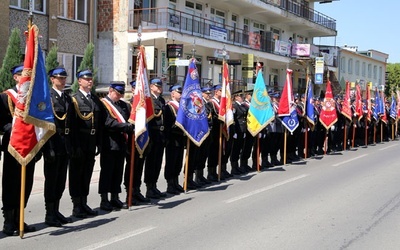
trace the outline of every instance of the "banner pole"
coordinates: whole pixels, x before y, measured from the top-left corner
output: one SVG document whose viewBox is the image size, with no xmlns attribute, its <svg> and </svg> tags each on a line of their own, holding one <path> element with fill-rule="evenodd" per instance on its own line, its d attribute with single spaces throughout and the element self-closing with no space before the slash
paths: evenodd
<svg viewBox="0 0 400 250">
<path fill-rule="evenodd" d="M 190 144 L 190 140 L 191 139 L 187 138 L 187 143 L 186 152 L 185 161 L 184 176 L 185 174 L 184 179 L 184 189 L 185 193 L 187 192 L 188 178 L 188 162 L 189 156 Z"/>
<path fill-rule="evenodd" d="M 133 185 L 134 171 L 135 150 L 135 135 L 133 132 L 132 137 L 131 147 L 130 166 L 130 174 L 129 178 L 128 197 L 128 208 L 130 208 L 132 204 Z"/>
<path fill-rule="evenodd" d="M 19 229 L 20 233 L 19 235 L 21 239 L 24 237 L 24 217 L 25 199 L 25 191 L 26 173 L 26 167 L 27 166 L 23 165 L 21 167 L 21 181 L 20 200 L 20 212 Z"/>
</svg>

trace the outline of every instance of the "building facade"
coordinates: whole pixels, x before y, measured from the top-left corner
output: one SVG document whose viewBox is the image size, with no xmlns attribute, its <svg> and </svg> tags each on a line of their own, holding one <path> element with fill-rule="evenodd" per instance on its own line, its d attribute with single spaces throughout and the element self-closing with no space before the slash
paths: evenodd
<svg viewBox="0 0 400 250">
<path fill-rule="evenodd" d="M 97 68 L 97 81 L 105 86 L 111 81 L 118 80 L 128 82 L 136 77 L 136 49 L 139 43 L 146 47 L 147 59 L 151 77 L 161 77 L 165 84 L 183 84 L 187 68 L 187 60 L 195 56 L 202 85 L 215 85 L 221 82 L 222 60 L 227 60 L 230 71 L 230 78 L 234 89 L 251 89 L 255 79 L 254 69 L 257 62 L 262 63 L 265 83 L 269 89 L 281 90 L 284 84 L 287 68 L 293 69 L 293 87 L 295 92 L 303 93 L 306 87 L 307 73 L 313 78 L 314 58 L 322 55 L 325 59 L 325 74 L 329 73 L 333 87 L 339 91 L 344 86 L 343 81 L 361 79 L 381 84 L 386 68 L 387 54 L 372 50 L 362 53 L 356 53 L 338 48 L 325 46 L 316 46 L 312 41 L 317 37 L 337 36 L 336 21 L 332 18 L 314 10 L 315 4 L 319 4 L 320 0 L 255 0 L 251 1 L 235 0 L 216 0 L 211 2 L 204 0 L 62 0 L 58 1 L 42 0 L 32 0 L 34 22 L 38 25 L 42 38 L 40 42 L 45 53 L 54 45 L 58 45 L 58 60 L 70 72 L 67 82 L 72 83 L 75 79 L 74 73 L 82 60 L 85 48 L 90 41 L 95 44 L 95 64 Z M 11 0 L 0 2 L 0 17 L 3 24 L 0 28 L 0 61 L 4 56 L 9 35 L 13 27 L 25 31 L 29 12 L 29 0 Z M 315 86 L 314 92 L 318 94 L 325 86 Z M 366 68 L 366 77 L 362 75 L 364 63 Z M 346 68 L 353 64 L 351 72 Z M 367 73 L 371 66 L 371 77 Z M 358 60 L 349 55 L 358 56 Z"/>
</svg>

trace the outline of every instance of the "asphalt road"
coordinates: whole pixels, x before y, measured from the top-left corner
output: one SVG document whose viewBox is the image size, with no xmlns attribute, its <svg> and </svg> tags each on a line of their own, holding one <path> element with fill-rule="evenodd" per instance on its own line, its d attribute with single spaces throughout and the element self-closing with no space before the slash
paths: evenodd
<svg viewBox="0 0 400 250">
<path fill-rule="evenodd" d="M 365 148 L 360 148 L 356 151 L 346 151 L 338 155 L 326 155 L 322 158 L 308 160 L 302 164 L 293 164 L 239 177 L 195 191 L 161 200 L 150 205 L 135 206 L 128 210 L 115 211 L 110 213 L 100 212 L 100 216 L 76 221 L 61 228 L 49 228 L 44 223 L 43 183 L 40 162 L 36 171 L 35 186 L 25 213 L 26 222 L 33 224 L 38 228 L 37 232 L 25 234 L 25 238 L 0 236 L 0 249 L 175 249 L 380 249 L 400 249 L 400 158 L 400 146 L 398 140 Z M 100 199 L 97 193 L 98 167 L 96 165 L 89 202 L 92 207 L 98 208 Z M 66 189 L 62 202 L 62 212 L 66 215 L 71 215 L 72 205 Z M 159 186 L 161 190 L 165 190 L 165 180 L 161 177 Z M 120 197 L 125 199 L 124 192 Z"/>
</svg>

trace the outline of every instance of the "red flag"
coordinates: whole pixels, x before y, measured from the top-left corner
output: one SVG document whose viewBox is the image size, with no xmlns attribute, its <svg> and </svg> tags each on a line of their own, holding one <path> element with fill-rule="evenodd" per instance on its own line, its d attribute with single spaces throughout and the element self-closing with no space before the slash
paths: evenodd
<svg viewBox="0 0 400 250">
<path fill-rule="evenodd" d="M 346 90 L 344 100 L 342 106 L 341 114 L 342 114 L 348 119 L 351 121 L 352 119 L 351 103 L 350 94 L 350 82 L 346 81 Z"/>
<path fill-rule="evenodd" d="M 331 82 L 328 80 L 327 82 L 325 96 L 323 102 L 321 103 L 322 107 L 320 115 L 320 119 L 321 123 L 327 129 L 329 129 L 337 120 L 336 106 L 335 101 L 333 98 L 333 96 L 331 88 Z"/>
<path fill-rule="evenodd" d="M 228 64 L 224 60 L 223 67 L 223 73 L 222 71 L 223 76 L 222 81 L 222 92 L 221 96 L 220 107 L 218 116 L 219 120 L 223 121 L 226 129 L 234 122 L 233 116 L 232 103 L 231 93 L 229 81 L 229 73 Z"/>
<path fill-rule="evenodd" d="M 388 121 L 388 119 L 386 113 L 386 103 L 385 105 L 386 101 L 384 100 L 386 100 L 385 95 L 383 90 L 379 93 L 381 93 L 381 106 L 382 104 L 381 108 L 382 112 L 381 117 L 382 123 L 383 121 L 386 125 Z"/>
<path fill-rule="evenodd" d="M 367 116 L 366 116 L 368 121 L 371 121 L 371 115 L 372 113 L 371 108 L 372 110 L 371 106 L 371 102 L 370 89 L 370 87 L 368 83 L 366 85 L 366 94 L 367 110 Z"/>
<path fill-rule="evenodd" d="M 138 56 L 138 67 L 136 83 L 129 122 L 135 124 L 135 131 L 136 147 L 140 155 L 142 155 L 149 142 L 149 137 L 147 129 L 147 124 L 154 116 L 154 111 L 153 104 L 150 92 L 148 80 L 147 75 L 145 54 L 145 50 L 144 46 L 141 46 Z"/>
<path fill-rule="evenodd" d="M 362 106 L 361 89 L 359 84 L 356 85 L 356 89 L 355 108 L 355 113 L 358 117 L 358 119 L 359 121 L 362 117 L 363 113 Z"/>
<path fill-rule="evenodd" d="M 48 139 L 55 133 L 55 128 L 53 111 L 51 103 L 50 89 L 48 84 L 47 77 L 43 55 L 38 40 L 38 36 L 39 30 L 35 24 L 28 31 L 25 60 L 24 61 L 24 68 L 20 81 L 17 86 L 18 92 L 16 97 L 15 110 L 13 119 L 13 123 L 8 150 L 22 166 L 26 166 L 35 156 Z"/>
<path fill-rule="evenodd" d="M 289 116 L 293 110 L 292 106 L 295 104 L 293 94 L 292 87 L 292 83 L 291 79 L 292 71 L 291 69 L 287 69 L 286 80 L 282 93 L 279 104 L 278 113 L 279 116 Z"/>
</svg>

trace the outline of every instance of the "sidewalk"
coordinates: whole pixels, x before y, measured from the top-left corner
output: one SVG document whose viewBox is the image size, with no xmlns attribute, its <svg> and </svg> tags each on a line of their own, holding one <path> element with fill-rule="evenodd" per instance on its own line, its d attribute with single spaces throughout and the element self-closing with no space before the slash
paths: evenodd
<svg viewBox="0 0 400 250">
<path fill-rule="evenodd" d="M 32 190 L 31 194 L 39 194 L 44 192 L 44 183 L 45 177 L 44 179 L 43 162 L 43 158 L 41 158 L 41 160 L 36 163 L 35 168 L 34 177 L 34 181 Z M 96 183 L 98 183 L 99 179 L 100 167 L 100 163 L 99 165 L 100 160 L 99 156 L 96 156 L 96 160 L 95 164 L 91 181 L 91 184 Z M 2 197 L 2 175 L 3 161 L 0 161 L 1 166 L 0 167 L 0 197 Z M 66 187 L 66 191 L 68 188 L 68 180 L 67 178 Z M 68 179 L 68 174 L 67 177 Z"/>
</svg>

